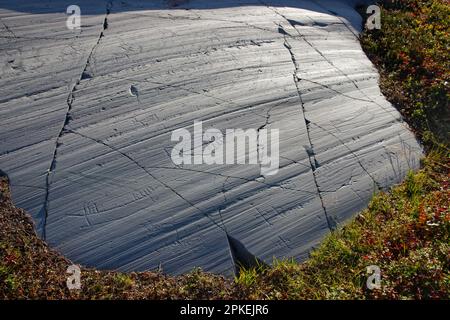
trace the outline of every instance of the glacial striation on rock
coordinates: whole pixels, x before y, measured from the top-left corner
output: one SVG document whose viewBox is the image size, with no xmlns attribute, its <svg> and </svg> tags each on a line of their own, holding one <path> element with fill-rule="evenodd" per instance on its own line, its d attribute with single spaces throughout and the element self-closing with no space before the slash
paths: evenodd
<svg viewBox="0 0 450 320">
<path fill-rule="evenodd" d="M 68 1 L 0 1 L 0 168 L 9 175 L 14 203 L 27 210 L 34 218 L 38 232 L 52 246 L 77 263 L 100 268 L 139 271 L 162 267 L 167 273 L 180 274 L 198 266 L 213 273 L 232 274 L 234 266 L 229 240 L 266 263 L 271 263 L 273 258 L 292 257 L 302 261 L 328 232 L 364 208 L 374 193 L 401 181 L 409 169 L 418 169 L 421 148 L 399 114 L 381 94 L 378 85 L 378 74 L 361 49 L 358 39 L 362 21 L 354 7 L 356 1 L 281 1 L 257 0 L 183 1 L 177 5 L 163 1 L 112 1 L 78 0 L 81 11 L 81 30 L 66 27 Z M 259 164 L 189 164 L 175 165 L 171 159 L 172 131 L 184 128 L 192 132 L 195 121 L 202 121 L 203 128 L 279 129 L 279 169 L 277 174 L 262 176 Z"/>
</svg>

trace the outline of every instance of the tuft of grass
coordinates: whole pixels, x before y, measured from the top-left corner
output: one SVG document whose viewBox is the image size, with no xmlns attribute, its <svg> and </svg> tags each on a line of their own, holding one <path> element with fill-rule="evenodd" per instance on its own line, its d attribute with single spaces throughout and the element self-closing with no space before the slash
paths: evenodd
<svg viewBox="0 0 450 320">
<path fill-rule="evenodd" d="M 134 284 L 134 280 L 128 275 L 120 273 L 114 275 L 114 282 L 117 287 L 123 289 L 130 289 Z"/>
<path fill-rule="evenodd" d="M 255 284 L 259 273 L 257 269 L 255 268 L 251 268 L 249 269 L 241 269 L 241 271 L 237 277 L 236 275 L 235 281 L 236 283 L 244 286 L 250 288 Z"/>
</svg>

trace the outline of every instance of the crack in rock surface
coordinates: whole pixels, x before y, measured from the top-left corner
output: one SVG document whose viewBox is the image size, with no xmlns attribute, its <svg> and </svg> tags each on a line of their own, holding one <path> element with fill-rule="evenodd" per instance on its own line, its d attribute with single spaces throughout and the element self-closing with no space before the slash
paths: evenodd
<svg viewBox="0 0 450 320">
<path fill-rule="evenodd" d="M 380 93 L 377 72 L 363 52 L 357 38 L 362 22 L 354 7 L 356 1 L 256 0 L 183 1 L 176 5 L 164 0 L 78 1 L 82 13 L 80 30 L 66 29 L 66 1 L 0 1 L 0 168 L 9 175 L 14 202 L 32 215 L 39 233 L 52 246 L 77 263 L 104 269 L 138 271 L 162 268 L 167 273 L 180 274 L 199 266 L 208 271 L 231 275 L 235 270 L 235 257 L 243 254 L 270 264 L 274 258 L 293 257 L 301 262 L 330 230 L 343 223 L 366 206 L 374 193 L 402 181 L 409 169 L 418 169 L 422 150 L 400 115 Z M 203 121 L 203 129 L 256 129 L 258 137 L 263 130 L 279 129 L 280 164 L 278 174 L 261 176 L 261 165 L 186 165 L 176 165 L 171 161 L 172 131 L 184 128 L 192 133 L 194 121 Z M 230 238 L 246 250 L 230 254 Z"/>
</svg>

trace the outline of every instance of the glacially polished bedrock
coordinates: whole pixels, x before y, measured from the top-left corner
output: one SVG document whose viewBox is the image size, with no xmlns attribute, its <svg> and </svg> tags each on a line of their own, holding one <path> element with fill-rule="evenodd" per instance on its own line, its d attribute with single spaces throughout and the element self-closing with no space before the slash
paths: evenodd
<svg viewBox="0 0 450 320">
<path fill-rule="evenodd" d="M 104 269 L 151 270 L 161 266 L 166 273 L 177 274 L 199 267 L 212 272 L 231 274 L 234 269 L 227 234 L 238 241 L 250 252 L 269 264 L 274 257 L 293 257 L 302 261 L 328 232 L 364 208 L 374 193 L 401 181 L 409 169 L 417 169 L 423 151 L 395 108 L 380 93 L 377 72 L 363 52 L 357 37 L 363 21 L 354 8 L 355 1 L 257 1 L 253 0 L 185 1 L 171 9 L 165 1 L 110 1 L 76 0 L 81 9 L 81 31 L 66 28 L 66 9 L 72 1 L 0 1 L 0 168 L 9 174 L 14 204 L 27 210 L 35 221 L 38 232 L 52 246 L 75 262 Z M 276 175 L 261 176 L 260 165 L 176 165 L 171 161 L 172 131 L 183 128 L 193 131 L 194 121 L 202 121 L 204 129 L 250 128 L 279 129 L 280 169 Z"/>
</svg>

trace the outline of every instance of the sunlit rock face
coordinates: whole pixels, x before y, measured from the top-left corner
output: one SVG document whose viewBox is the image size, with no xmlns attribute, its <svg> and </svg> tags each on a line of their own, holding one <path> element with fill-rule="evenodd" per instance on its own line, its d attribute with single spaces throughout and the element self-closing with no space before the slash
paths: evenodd
<svg viewBox="0 0 450 320">
<path fill-rule="evenodd" d="M 378 85 L 378 74 L 361 49 L 357 37 L 363 22 L 354 8 L 355 1 L 180 1 L 77 1 L 81 11 L 81 29 L 68 29 L 67 1 L 12 1 L 0 0 L 0 166 L 10 177 L 14 202 L 32 215 L 39 233 L 52 246 L 77 263 L 104 269 L 149 270 L 161 267 L 166 273 L 179 274 L 198 266 L 210 272 L 233 274 L 234 262 L 229 239 L 239 248 L 269 264 L 273 258 L 294 257 L 301 262 L 325 235 L 364 208 L 374 193 L 401 181 L 409 170 L 419 167 L 421 148 L 399 114 L 381 94 Z M 261 175 L 261 164 L 175 164 L 172 160 L 172 133 L 179 128 L 193 133 L 194 121 L 202 121 L 203 131 L 214 128 L 224 132 L 229 129 L 279 130 L 279 169 L 275 175 Z"/>
</svg>

